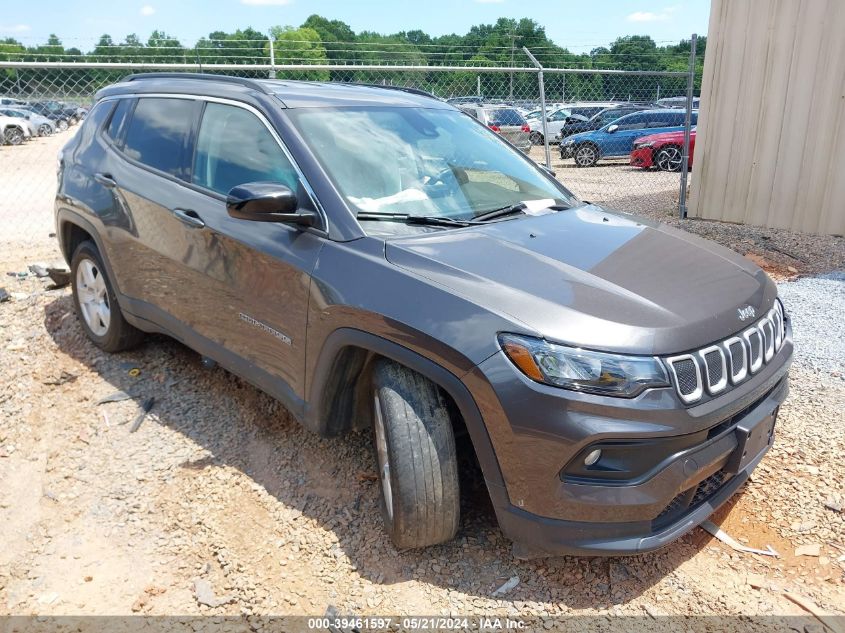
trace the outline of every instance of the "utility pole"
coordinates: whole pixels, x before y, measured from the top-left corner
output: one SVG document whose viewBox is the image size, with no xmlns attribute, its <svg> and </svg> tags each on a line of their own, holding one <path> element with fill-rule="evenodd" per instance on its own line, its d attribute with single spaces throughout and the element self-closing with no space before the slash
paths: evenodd
<svg viewBox="0 0 845 633">
<path fill-rule="evenodd" d="M 272 31 L 269 34 L 269 44 L 270 60 L 270 64 L 269 79 L 276 79 L 275 61 L 274 50 L 274 39 Z"/>
</svg>

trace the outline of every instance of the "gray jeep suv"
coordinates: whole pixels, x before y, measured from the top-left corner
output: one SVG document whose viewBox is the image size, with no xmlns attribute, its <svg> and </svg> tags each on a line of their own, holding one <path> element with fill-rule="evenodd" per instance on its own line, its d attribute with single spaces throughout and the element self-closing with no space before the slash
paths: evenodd
<svg viewBox="0 0 845 633">
<path fill-rule="evenodd" d="M 460 497 L 455 435 L 469 434 L 466 451 L 474 450 L 501 528 L 520 557 L 560 553 L 627 554 L 657 549 L 695 527 L 738 489 L 771 445 L 778 408 L 787 394 L 787 372 L 792 354 L 791 328 L 772 281 L 753 263 L 722 247 L 668 227 L 582 202 L 506 140 L 446 103 L 413 91 L 363 86 L 195 75 L 134 75 L 101 91 L 82 128 L 60 153 L 56 216 L 58 240 L 72 270 L 74 300 L 83 329 L 106 352 L 127 349 L 148 332 L 166 333 L 278 398 L 303 425 L 327 437 L 372 428 L 387 530 L 398 547 L 421 547 L 451 539 L 459 527 Z"/>
</svg>

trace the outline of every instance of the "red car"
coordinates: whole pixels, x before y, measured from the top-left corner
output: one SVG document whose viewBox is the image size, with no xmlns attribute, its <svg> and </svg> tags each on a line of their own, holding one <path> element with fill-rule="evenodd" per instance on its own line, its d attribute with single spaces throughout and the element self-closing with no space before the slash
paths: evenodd
<svg viewBox="0 0 845 633">
<path fill-rule="evenodd" d="M 633 149 L 630 155 L 630 164 L 637 167 L 648 168 L 653 166 L 664 171 L 681 171 L 684 131 L 666 132 L 638 138 L 633 142 Z M 690 134 L 689 168 L 692 168 L 696 131 L 694 127 Z"/>
</svg>

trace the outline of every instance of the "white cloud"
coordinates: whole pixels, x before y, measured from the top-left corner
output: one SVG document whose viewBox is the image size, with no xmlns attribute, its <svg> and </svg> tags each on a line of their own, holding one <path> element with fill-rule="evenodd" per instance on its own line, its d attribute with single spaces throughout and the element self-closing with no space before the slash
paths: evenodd
<svg viewBox="0 0 845 633">
<path fill-rule="evenodd" d="M 27 32 L 31 30 L 31 26 L 24 24 L 17 24 L 15 25 L 6 26 L 4 25 L 0 25 L 0 32 L 5 33 L 22 33 Z"/>
<path fill-rule="evenodd" d="M 150 5 L 143 5 L 140 10 L 140 14 L 143 16 L 149 16 L 153 15 L 156 11 L 154 7 Z"/>
<path fill-rule="evenodd" d="M 659 12 L 641 11 L 635 12 L 627 16 L 627 20 L 633 22 L 647 22 L 666 21 L 672 18 L 672 14 L 676 11 L 676 7 L 672 6 L 673 7 L 668 7 Z"/>
<path fill-rule="evenodd" d="M 240 0 L 242 4 L 252 6 L 281 6 L 290 4 L 294 0 Z"/>
</svg>

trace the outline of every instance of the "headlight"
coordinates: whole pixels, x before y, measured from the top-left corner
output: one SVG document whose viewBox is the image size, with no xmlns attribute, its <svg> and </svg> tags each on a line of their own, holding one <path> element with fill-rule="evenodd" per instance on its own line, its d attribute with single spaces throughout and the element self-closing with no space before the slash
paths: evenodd
<svg viewBox="0 0 845 633">
<path fill-rule="evenodd" d="M 574 144 L 574 141 L 570 138 L 565 141 L 564 145 L 570 145 Z"/>
<path fill-rule="evenodd" d="M 655 357 L 621 355 L 592 351 L 555 344 L 531 337 L 500 333 L 499 340 L 506 355 L 526 376 L 538 382 L 583 392 L 624 397 L 633 397 L 649 387 L 669 387 L 669 381 L 664 365 Z"/>
</svg>

